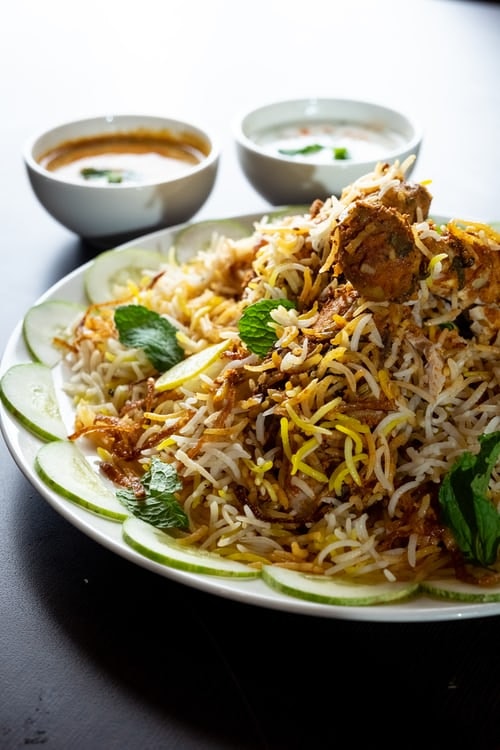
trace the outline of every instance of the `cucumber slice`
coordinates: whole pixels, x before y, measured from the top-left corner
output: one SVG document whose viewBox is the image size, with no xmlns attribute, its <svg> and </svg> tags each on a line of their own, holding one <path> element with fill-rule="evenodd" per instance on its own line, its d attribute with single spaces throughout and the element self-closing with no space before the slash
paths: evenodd
<svg viewBox="0 0 500 750">
<path fill-rule="evenodd" d="M 267 214 L 270 220 L 272 220 L 288 216 L 292 216 L 308 214 L 312 204 L 301 204 L 299 205 L 291 205 L 282 207 L 272 211 Z"/>
<path fill-rule="evenodd" d="M 22 424 L 30 431 L 44 440 L 55 440 L 67 437 L 67 431 L 62 419 L 57 400 L 51 369 L 42 363 L 21 363 L 13 366 L 5 372 L 0 381 L 0 399 L 8 411 Z"/>
<path fill-rule="evenodd" d="M 102 253 L 95 258 L 84 274 L 84 286 L 87 296 L 92 303 L 105 302 L 119 297 L 127 292 L 129 280 L 138 283 L 145 277 L 152 276 L 167 259 L 159 252 L 137 248 L 126 248 L 109 250 Z"/>
<path fill-rule="evenodd" d="M 201 374 L 205 374 L 213 378 L 223 366 L 223 362 L 220 358 L 221 353 L 228 347 L 229 339 L 224 341 L 211 345 L 187 357 L 176 364 L 162 374 L 155 382 L 155 389 L 158 391 L 170 390 L 178 387 L 184 383 L 197 380 Z"/>
<path fill-rule="evenodd" d="M 220 576 L 244 578 L 259 578 L 260 572 L 242 563 L 225 558 L 214 553 L 183 545 L 167 533 L 135 517 L 129 517 L 123 524 L 122 532 L 124 541 L 131 547 L 148 558 L 164 565 L 189 572 Z"/>
<path fill-rule="evenodd" d="M 25 343 L 31 355 L 36 361 L 51 367 L 58 363 L 63 355 L 61 351 L 54 343 L 54 337 L 64 339 L 67 331 L 85 311 L 85 306 L 76 303 L 59 300 L 48 300 L 29 309 L 24 318 L 22 332 Z"/>
<path fill-rule="evenodd" d="M 230 219 L 213 219 L 190 224 L 178 232 L 174 240 L 176 259 L 181 264 L 195 255 L 199 250 L 208 250 L 215 234 L 216 235 L 223 236 L 231 239 L 236 240 L 249 236 L 253 231 L 252 227 L 246 225 L 238 220 Z"/>
<path fill-rule="evenodd" d="M 500 602 L 500 586 L 492 587 L 481 587 L 477 585 L 466 583 L 454 579 L 424 580 L 420 585 L 420 589 L 423 593 L 443 599 L 474 603 Z"/>
<path fill-rule="evenodd" d="M 66 440 L 47 443 L 40 448 L 35 459 L 35 468 L 42 481 L 61 496 L 66 498 L 98 515 L 114 521 L 122 521 L 128 517 L 127 512 L 117 498 L 114 492 L 110 489 L 93 469 L 77 446 L 73 443 Z"/>
<path fill-rule="evenodd" d="M 417 591 L 419 587 L 418 583 L 406 582 L 387 582 L 375 584 L 367 584 L 329 578 L 324 576 L 304 574 L 296 571 L 275 566 L 264 566 L 262 572 L 263 580 L 272 588 L 282 593 L 302 599 L 323 604 L 350 606 L 363 606 L 381 604 L 409 597 Z"/>
</svg>

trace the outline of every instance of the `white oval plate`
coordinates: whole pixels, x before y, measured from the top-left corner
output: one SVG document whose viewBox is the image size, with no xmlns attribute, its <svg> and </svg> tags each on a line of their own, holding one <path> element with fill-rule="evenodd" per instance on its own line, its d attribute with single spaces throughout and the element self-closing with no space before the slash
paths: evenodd
<svg viewBox="0 0 500 750">
<path fill-rule="evenodd" d="M 33 486 L 57 512 L 74 526 L 101 545 L 120 556 L 150 571 L 205 592 L 248 604 L 305 615 L 349 620 L 391 622 L 416 622 L 454 620 L 500 615 L 500 603 L 474 603 L 452 602 L 419 595 L 407 601 L 367 606 L 341 606 L 316 603 L 285 595 L 271 589 L 260 579 L 238 580 L 184 572 L 153 561 L 136 552 L 123 541 L 121 524 L 95 515 L 60 496 L 45 485 L 34 470 L 34 459 L 41 442 L 23 427 L 0 405 L 0 427 L 7 445 L 19 468 Z M 83 281 L 85 271 L 92 261 L 88 262 L 65 277 L 48 290 L 36 303 L 51 299 L 61 299 L 86 304 Z M 22 336 L 22 320 L 11 334 L 0 364 L 0 377 L 11 365 L 31 361 Z M 147 235 L 119 247 L 137 247 L 167 253 L 177 232 L 188 225 L 181 225 Z M 250 214 L 231 218 L 248 224 L 250 231 L 254 222 L 262 218 L 262 214 Z M 434 217 L 446 223 L 443 217 Z"/>
</svg>

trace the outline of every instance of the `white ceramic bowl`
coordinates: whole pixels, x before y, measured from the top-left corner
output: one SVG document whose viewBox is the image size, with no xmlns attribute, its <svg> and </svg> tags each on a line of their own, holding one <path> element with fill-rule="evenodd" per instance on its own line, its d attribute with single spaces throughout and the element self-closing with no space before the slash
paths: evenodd
<svg viewBox="0 0 500 750">
<path fill-rule="evenodd" d="M 203 205 L 211 193 L 218 169 L 220 152 L 214 137 L 203 127 L 173 118 L 158 116 L 118 114 L 78 120 L 59 125 L 34 136 L 25 145 L 23 155 L 29 179 L 34 192 L 40 202 L 54 219 L 92 244 L 101 247 L 111 246 L 140 235 L 189 220 Z M 44 155 L 64 144 L 72 148 L 75 144 L 102 136 L 105 140 L 132 133 L 136 136 L 167 138 L 177 146 L 188 148 L 197 154 L 198 162 L 191 164 L 149 155 L 148 158 L 161 162 L 162 167 L 152 175 L 147 169 L 133 180 L 127 178 L 118 183 L 101 179 L 83 178 L 76 168 L 70 176 L 61 169 L 48 169 L 41 161 Z M 100 155 L 100 167 L 105 156 Z"/>
<path fill-rule="evenodd" d="M 339 196 L 344 188 L 360 177 L 372 171 L 378 162 L 402 162 L 410 155 L 418 156 L 422 135 L 420 125 L 406 114 L 376 103 L 347 99 L 323 98 L 312 98 L 273 102 L 244 113 L 235 122 L 234 133 L 237 155 L 241 167 L 248 181 L 259 194 L 274 205 L 295 204 L 307 204 L 317 198 L 324 199 L 332 195 Z M 292 155 L 283 153 L 283 150 L 297 152 Z"/>
</svg>

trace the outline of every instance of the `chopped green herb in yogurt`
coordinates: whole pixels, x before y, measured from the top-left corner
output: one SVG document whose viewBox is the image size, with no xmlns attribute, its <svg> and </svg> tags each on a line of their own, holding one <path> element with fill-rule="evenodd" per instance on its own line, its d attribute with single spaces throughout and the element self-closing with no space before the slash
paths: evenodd
<svg viewBox="0 0 500 750">
<path fill-rule="evenodd" d="M 109 183 L 120 183 L 131 175 L 124 170 L 116 169 L 98 169 L 90 167 L 80 169 L 80 174 L 85 180 L 94 179 L 104 179 Z"/>
<path fill-rule="evenodd" d="M 291 149 L 284 149 L 282 148 L 278 149 L 279 153 L 290 156 L 307 155 L 318 153 L 320 151 L 327 151 L 331 150 L 332 156 L 335 160 L 342 160 L 349 159 L 350 155 L 348 149 L 345 147 L 336 147 L 332 148 L 318 144 L 310 144 L 301 148 Z"/>
</svg>

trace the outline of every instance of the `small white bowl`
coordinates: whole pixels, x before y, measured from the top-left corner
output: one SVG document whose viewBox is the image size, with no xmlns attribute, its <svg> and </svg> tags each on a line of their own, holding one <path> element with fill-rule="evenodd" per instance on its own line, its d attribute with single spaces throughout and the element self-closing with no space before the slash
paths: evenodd
<svg viewBox="0 0 500 750">
<path fill-rule="evenodd" d="M 192 123 L 160 116 L 117 114 L 78 120 L 59 125 L 34 136 L 24 145 L 23 156 L 29 179 L 35 195 L 51 216 L 67 228 L 97 247 L 107 247 L 162 228 L 187 221 L 202 207 L 212 191 L 218 170 L 220 151 L 215 139 L 206 129 Z M 119 182 L 111 182 L 103 178 L 84 178 L 79 170 L 81 165 L 88 166 L 94 162 L 72 162 L 72 175 L 59 168 L 47 169 L 45 156 L 62 145 L 68 154 L 75 144 L 95 143 L 92 139 L 102 136 L 105 140 L 131 134 L 137 138 L 148 138 L 154 135 L 163 140 L 167 138 L 177 147 L 191 151 L 199 161 L 189 164 L 177 159 L 171 160 L 148 154 L 148 165 L 153 160 L 162 167 L 153 174 L 146 167 L 143 172 L 124 172 L 127 176 Z M 104 157 L 102 153 L 94 163 L 101 168 L 93 174 L 101 174 Z"/>
<path fill-rule="evenodd" d="M 255 190 L 273 205 L 306 204 L 318 198 L 323 200 L 333 195 L 340 196 L 343 189 L 360 177 L 373 171 L 378 162 L 402 162 L 411 155 L 418 156 L 422 138 L 420 125 L 406 114 L 376 103 L 347 99 L 323 98 L 311 98 L 273 102 L 243 114 L 235 121 L 234 134 L 238 160 L 246 177 Z M 292 155 L 283 153 L 283 150 L 299 152 Z M 405 174 L 410 174 L 413 164 Z M 310 153 L 303 153 L 308 147 Z"/>
</svg>

